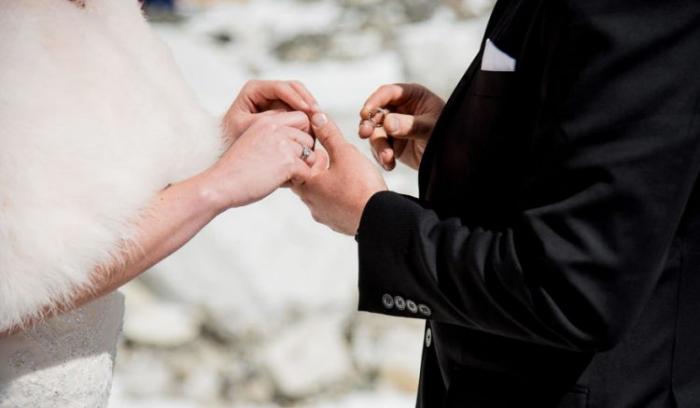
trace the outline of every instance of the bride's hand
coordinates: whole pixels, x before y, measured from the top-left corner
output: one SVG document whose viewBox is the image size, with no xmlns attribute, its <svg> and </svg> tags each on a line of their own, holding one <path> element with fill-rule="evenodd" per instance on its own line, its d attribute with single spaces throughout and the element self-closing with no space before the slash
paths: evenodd
<svg viewBox="0 0 700 408">
<path fill-rule="evenodd" d="M 296 111 L 271 114 L 259 119 L 238 138 L 237 142 L 230 147 L 216 164 L 206 171 L 207 194 L 213 194 L 209 201 L 215 204 L 219 212 L 229 208 L 243 206 L 261 200 L 286 183 L 308 178 L 316 157 L 314 151 L 307 151 L 311 154 L 304 160 L 302 154 L 304 147 L 313 148 L 314 140 L 305 130 L 309 128 L 309 119 L 305 113 Z"/>
<path fill-rule="evenodd" d="M 302 111 L 310 116 L 319 110 L 318 104 L 312 95 L 300 81 L 269 81 L 253 80 L 246 83 L 224 117 L 223 122 L 226 138 L 232 143 L 236 141 L 254 122 L 267 116 L 286 111 Z"/>
</svg>

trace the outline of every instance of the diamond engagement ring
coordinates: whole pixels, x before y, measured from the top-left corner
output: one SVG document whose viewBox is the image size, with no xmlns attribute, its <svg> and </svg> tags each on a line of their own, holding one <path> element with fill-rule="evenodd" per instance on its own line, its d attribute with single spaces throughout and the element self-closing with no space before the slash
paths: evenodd
<svg viewBox="0 0 700 408">
<path fill-rule="evenodd" d="M 310 155 L 311 155 L 312 151 L 309 147 L 305 146 L 301 146 L 303 147 L 303 149 L 300 156 L 301 160 L 306 161 Z"/>
</svg>

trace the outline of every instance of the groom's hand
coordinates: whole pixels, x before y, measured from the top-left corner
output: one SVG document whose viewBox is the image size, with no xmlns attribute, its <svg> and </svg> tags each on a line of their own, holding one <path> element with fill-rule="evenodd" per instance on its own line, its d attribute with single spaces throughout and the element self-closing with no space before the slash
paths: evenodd
<svg viewBox="0 0 700 408">
<path fill-rule="evenodd" d="M 312 126 L 316 136 L 327 152 L 327 157 L 321 148 L 317 150 L 318 155 L 310 176 L 303 184 L 296 186 L 294 190 L 308 206 L 314 219 L 338 232 L 350 235 L 357 233 L 363 211 L 370 198 L 376 193 L 387 189 L 385 182 L 373 164 L 351 144 L 346 141 L 334 122 L 330 120 L 322 113 L 315 113 L 312 118 Z"/>
<path fill-rule="evenodd" d="M 413 169 L 418 169 L 429 138 L 445 104 L 443 100 L 425 87 L 415 84 L 393 84 L 382 86 L 368 98 L 360 113 L 362 120 L 359 130 L 360 138 L 369 139 L 375 159 L 388 171 L 394 169 L 397 159 Z M 389 113 L 385 115 L 377 115 L 378 109 L 388 109 Z"/>
<path fill-rule="evenodd" d="M 258 120 L 267 116 L 282 112 L 293 111 L 301 111 L 310 116 L 319 110 L 318 104 L 313 96 L 300 81 L 267 81 L 253 80 L 246 83 L 230 107 L 223 120 L 223 125 L 226 137 L 230 143 L 234 142 L 249 128 Z M 309 131 L 308 127 L 304 130 Z"/>
</svg>

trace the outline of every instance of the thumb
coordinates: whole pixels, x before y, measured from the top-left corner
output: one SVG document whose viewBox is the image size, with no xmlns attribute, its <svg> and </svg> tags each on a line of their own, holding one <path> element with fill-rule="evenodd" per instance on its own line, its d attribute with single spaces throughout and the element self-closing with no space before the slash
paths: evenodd
<svg viewBox="0 0 700 408">
<path fill-rule="evenodd" d="M 406 139 L 427 139 L 432 131 L 435 122 L 425 115 L 417 116 L 391 113 L 386 116 L 383 123 L 383 127 L 389 136 Z"/>
<path fill-rule="evenodd" d="M 319 174 L 329 169 L 330 159 L 328 153 L 322 148 L 318 148 L 315 150 L 316 156 L 316 160 L 312 166 L 312 172 L 315 174 Z"/>
<path fill-rule="evenodd" d="M 324 114 L 319 112 L 313 115 L 311 120 L 313 129 L 315 135 L 331 156 L 333 155 L 335 150 L 347 143 L 337 125 Z"/>
<path fill-rule="evenodd" d="M 282 111 L 284 112 L 270 110 L 261 113 L 253 114 L 255 119 L 263 119 L 271 123 L 281 126 L 285 126 L 297 129 L 309 133 L 310 127 L 308 116 L 304 113 L 299 111 Z"/>
</svg>

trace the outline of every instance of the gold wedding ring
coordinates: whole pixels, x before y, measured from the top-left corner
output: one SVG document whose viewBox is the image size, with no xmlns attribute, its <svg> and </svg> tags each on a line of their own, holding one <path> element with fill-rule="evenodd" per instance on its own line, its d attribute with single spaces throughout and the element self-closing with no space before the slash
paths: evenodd
<svg viewBox="0 0 700 408">
<path fill-rule="evenodd" d="M 376 128 L 382 127 L 383 125 L 384 120 L 389 113 L 390 113 L 389 110 L 382 108 L 378 108 L 375 110 L 370 112 L 368 119 L 368 120 L 373 122 Z"/>
</svg>

